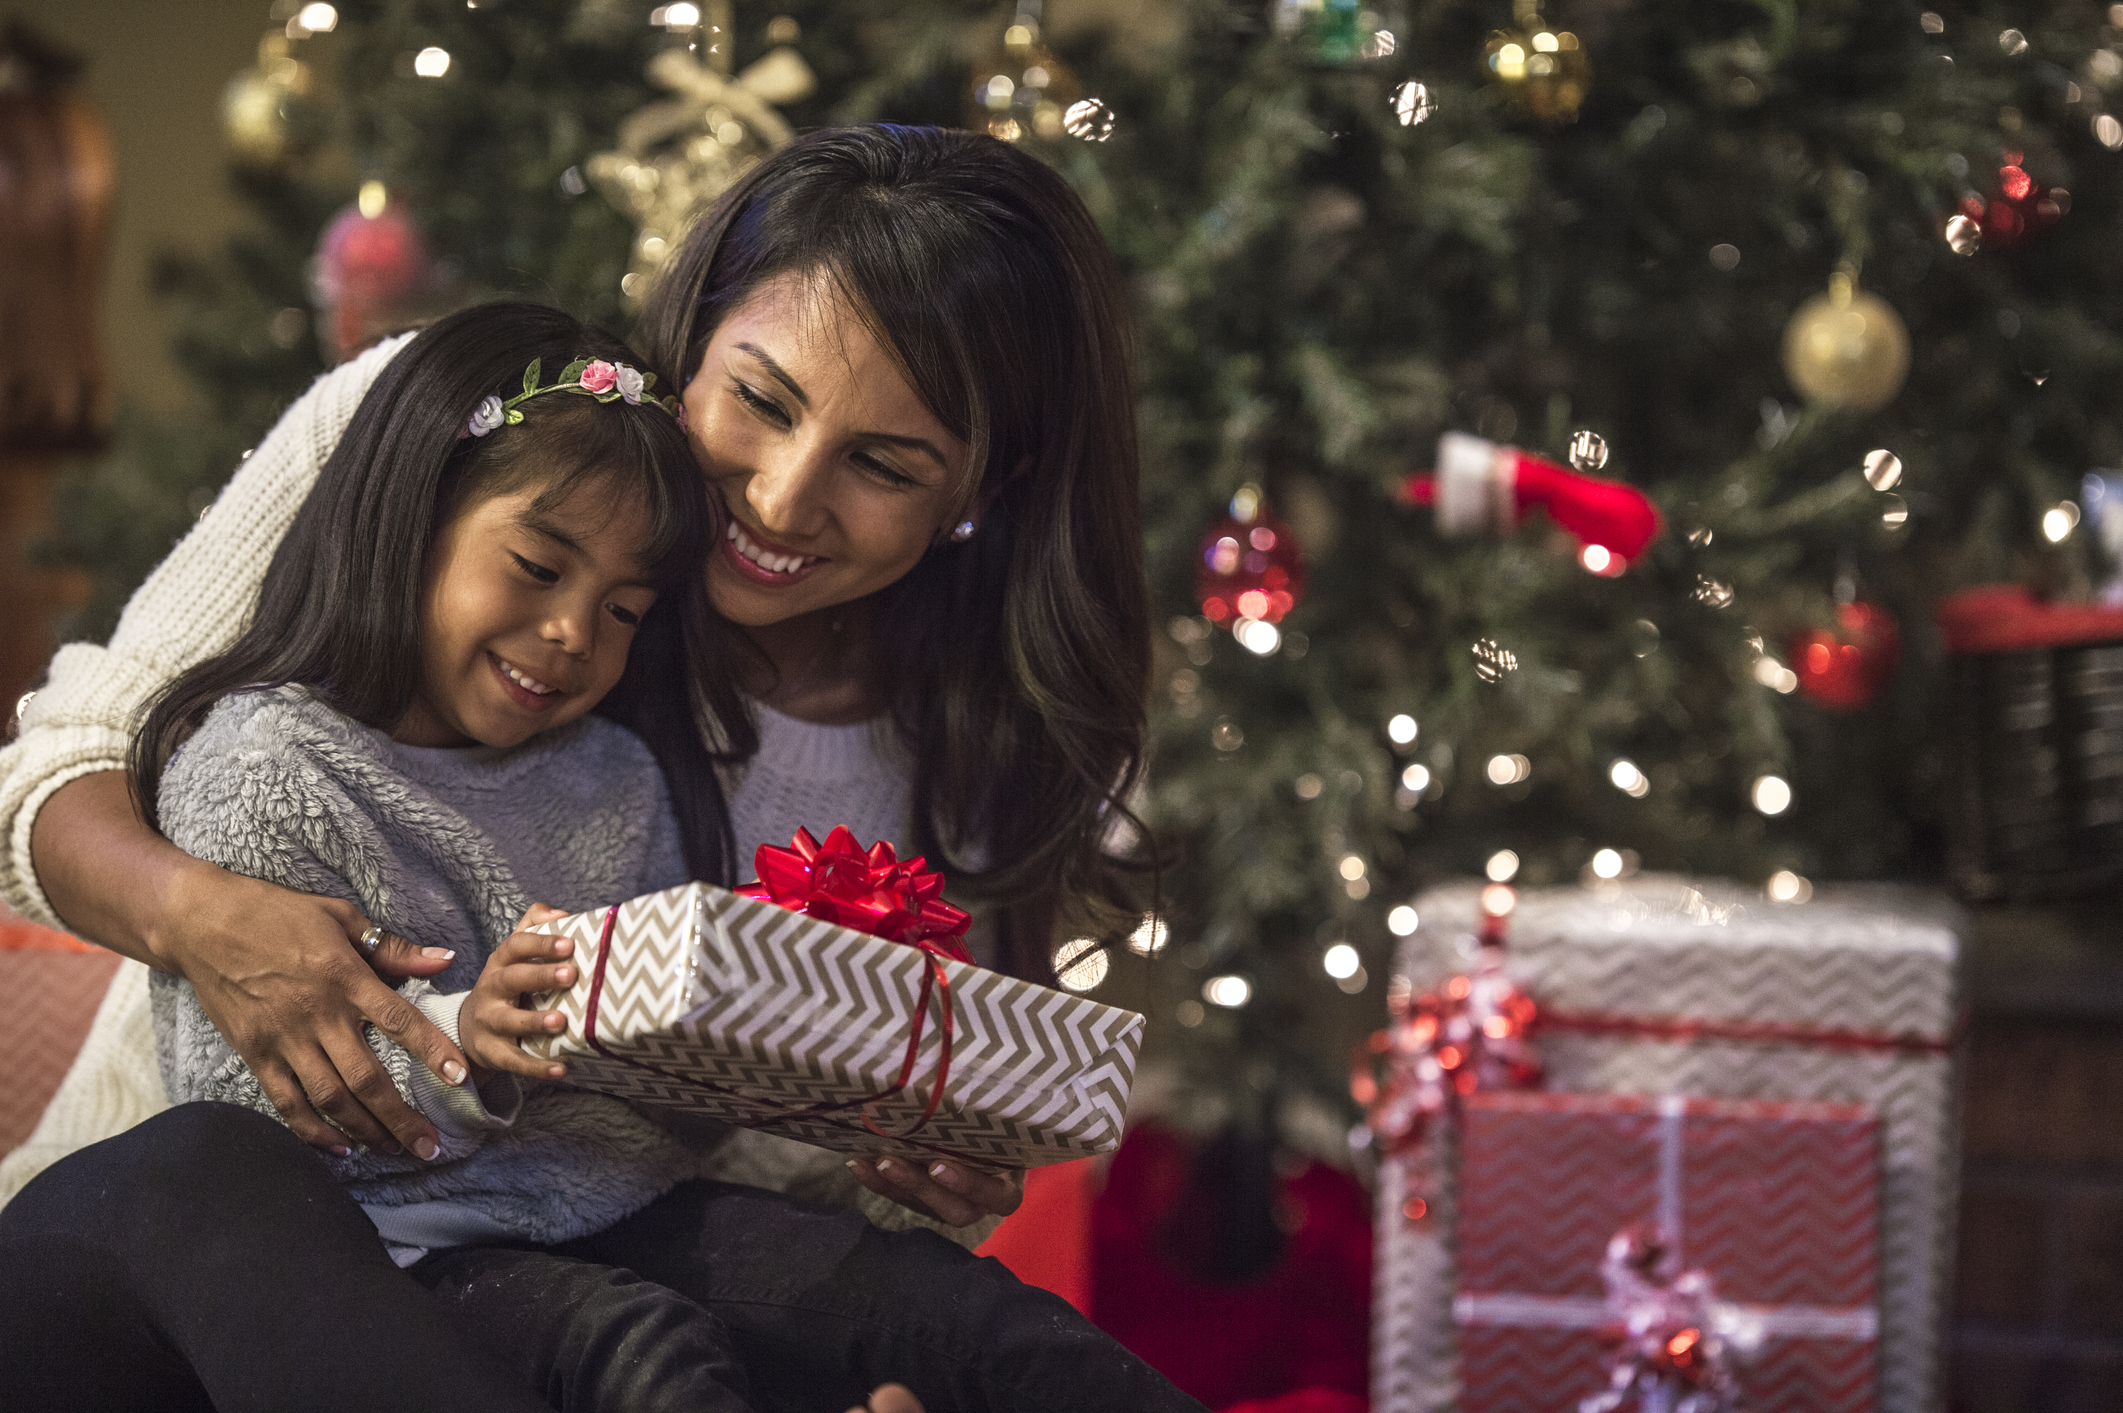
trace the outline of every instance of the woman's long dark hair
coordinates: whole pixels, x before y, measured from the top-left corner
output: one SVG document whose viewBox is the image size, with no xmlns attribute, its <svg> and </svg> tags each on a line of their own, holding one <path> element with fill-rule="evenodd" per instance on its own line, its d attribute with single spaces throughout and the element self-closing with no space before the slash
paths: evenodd
<svg viewBox="0 0 2123 1413">
<path fill-rule="evenodd" d="M 419 687 L 425 574 L 435 537 L 455 514 L 483 499 L 537 487 L 541 507 L 557 506 L 576 490 L 640 497 L 652 529 L 644 559 L 654 567 L 660 595 L 635 637 L 623 677 L 595 710 L 641 735 L 664 770 L 694 875 L 731 882 L 734 862 L 726 809 L 702 725 L 713 721 L 733 752 L 756 749 L 728 672 L 728 631 L 708 605 L 702 568 L 720 525 L 681 427 L 662 409 L 562 393 L 524 400 L 522 420 L 477 438 L 460 436 L 482 398 L 520 392 L 527 364 L 537 357 L 548 385 L 577 356 L 629 364 L 665 375 L 618 340 L 549 307 L 507 300 L 460 311 L 426 328 L 388 362 L 363 399 L 268 566 L 251 624 L 228 650 L 184 672 L 151 702 L 127 761 L 132 789 L 151 820 L 163 769 L 220 699 L 262 685 L 299 683 L 357 722 L 387 731 L 406 714 Z"/>
<path fill-rule="evenodd" d="M 938 129 L 874 126 L 809 133 L 754 167 L 689 233 L 650 297 L 637 335 L 655 360 L 693 376 L 718 322 L 766 282 L 790 272 L 825 276 L 891 351 L 931 412 L 970 446 L 987 510 L 970 542 L 936 546 L 908 575 L 876 596 L 881 618 L 893 624 L 893 713 L 915 761 L 915 847 L 999 910 L 1003 967 L 1021 976 L 1050 978 L 1053 933 L 1061 921 L 1109 934 L 1128 912 L 1127 866 L 1109 847 L 1143 767 L 1150 608 L 1142 561 L 1130 319 L 1111 258 L 1086 208 L 1054 170 L 993 137 Z"/>
</svg>

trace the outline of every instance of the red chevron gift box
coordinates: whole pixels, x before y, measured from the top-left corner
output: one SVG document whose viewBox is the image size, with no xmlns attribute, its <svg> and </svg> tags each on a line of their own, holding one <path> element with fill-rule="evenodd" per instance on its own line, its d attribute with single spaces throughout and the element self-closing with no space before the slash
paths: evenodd
<svg viewBox="0 0 2123 1413">
<path fill-rule="evenodd" d="M 535 1054 L 568 1063 L 570 1083 L 632 1100 L 689 1110 L 844 1152 L 900 1155 L 924 1163 L 944 1156 L 984 1168 L 1037 1166 L 1109 1151 L 1118 1145 L 1144 1022 L 1139 1015 L 951 959 L 946 949 L 910 945 L 698 882 L 563 919 L 537 930 L 571 937 L 581 969 L 574 987 L 538 999 L 568 1017 L 565 1033 L 526 1044 Z"/>
<path fill-rule="evenodd" d="M 1731 883 L 1644 875 L 1596 887 L 1531 889 L 1518 894 L 1505 939 L 1508 974 L 1536 1006 L 1526 1030 L 1553 1093 L 1802 1101 L 1865 1105 L 1878 1115 L 1880 1149 L 1876 1398 L 1881 1413 L 1935 1413 L 1944 1403 L 1939 1345 L 1952 1266 L 1958 1161 L 1955 1116 L 1961 911 L 1936 893 L 1880 886 L 1821 887 L 1808 902 L 1778 903 Z M 1455 1179 L 1457 1134 L 1438 1136 L 1439 1183 L 1424 1225 L 1402 1218 L 1407 1174 L 1399 1162 L 1379 1165 L 1373 1403 L 1376 1413 L 1442 1413 L 1459 1405 L 1454 1226 L 1467 1186 Z M 1393 985 L 1424 993 L 1469 970 L 1480 951 L 1480 884 L 1435 888 L 1414 901 L 1420 925 L 1400 946 Z"/>
<path fill-rule="evenodd" d="M 1874 1408 L 1879 1137 L 1876 1115 L 1861 1105 L 1499 1092 L 1469 1097 L 1461 1135 L 1457 1298 L 1462 1413 L 1552 1413 L 1552 1409 L 1669 1409 L 1694 1392 L 1706 1413 L 1869 1413 Z M 1646 1258 L 1619 1265 L 1609 1251 L 1640 1233 L 1656 1233 Z"/>
</svg>

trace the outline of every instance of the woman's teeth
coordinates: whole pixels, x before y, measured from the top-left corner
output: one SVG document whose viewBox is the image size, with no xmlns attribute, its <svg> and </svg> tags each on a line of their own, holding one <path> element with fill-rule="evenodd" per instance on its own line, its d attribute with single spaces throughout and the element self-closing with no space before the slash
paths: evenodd
<svg viewBox="0 0 2123 1413">
<path fill-rule="evenodd" d="M 731 520 L 725 536 L 745 558 L 768 571 L 778 573 L 790 573 L 816 562 L 818 557 L 770 553 L 759 546 L 745 533 L 736 521 Z"/>
<path fill-rule="evenodd" d="M 540 696 L 552 694 L 559 689 L 547 685 L 523 673 L 507 662 L 497 658 L 503 672 L 511 680 L 532 694 Z"/>
</svg>

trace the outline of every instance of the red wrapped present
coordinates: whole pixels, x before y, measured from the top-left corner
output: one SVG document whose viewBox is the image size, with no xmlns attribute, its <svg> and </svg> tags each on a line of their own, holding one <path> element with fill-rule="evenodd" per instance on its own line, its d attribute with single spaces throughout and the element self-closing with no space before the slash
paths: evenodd
<svg viewBox="0 0 2123 1413">
<path fill-rule="evenodd" d="M 1869 1413 L 1874 1407 L 1880 1153 L 1878 1116 L 1867 1106 L 1844 1104 L 1498 1092 L 1475 1094 L 1466 1101 L 1460 1153 L 1457 1296 L 1461 1413 L 1543 1413 L 1692 1407 L 1710 1413 L 1743 1407 L 1753 1413 Z"/>
</svg>

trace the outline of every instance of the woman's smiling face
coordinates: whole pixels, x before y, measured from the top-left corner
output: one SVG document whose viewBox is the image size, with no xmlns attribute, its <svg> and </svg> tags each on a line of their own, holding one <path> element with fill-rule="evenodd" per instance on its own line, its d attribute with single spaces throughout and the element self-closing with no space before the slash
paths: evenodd
<svg viewBox="0 0 2123 1413">
<path fill-rule="evenodd" d="M 737 624 L 759 628 L 864 597 L 902 578 L 961 516 L 970 499 L 969 448 L 928 410 L 892 356 L 828 285 L 792 274 L 767 283 L 729 314 L 715 331 L 683 396 L 693 451 L 729 510 L 729 529 L 710 563 L 708 588 L 717 611 Z"/>
</svg>

